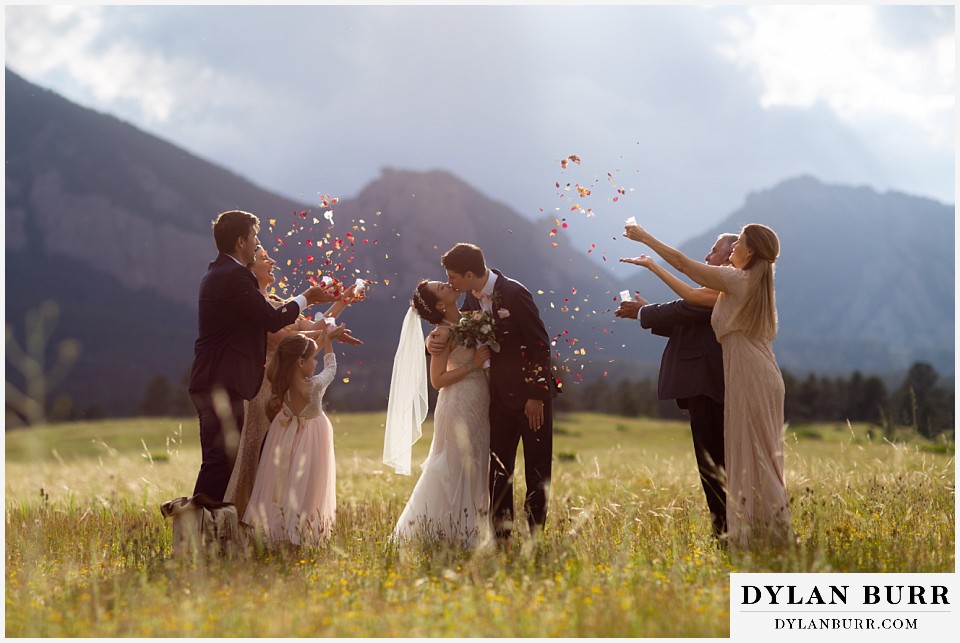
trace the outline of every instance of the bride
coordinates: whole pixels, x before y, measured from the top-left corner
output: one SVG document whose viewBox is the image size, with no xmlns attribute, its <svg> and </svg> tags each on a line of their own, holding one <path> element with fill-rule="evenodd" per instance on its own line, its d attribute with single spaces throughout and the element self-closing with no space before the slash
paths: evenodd
<svg viewBox="0 0 960 643">
<path fill-rule="evenodd" d="M 437 326 L 447 340 L 447 349 L 430 359 L 429 380 L 440 391 L 434 414 L 434 435 L 428 456 L 421 466 L 422 473 L 393 531 L 394 540 L 443 540 L 469 548 L 480 546 L 491 538 L 488 477 L 489 465 L 489 385 L 482 366 L 490 356 L 489 347 L 470 348 L 453 344 L 452 331 L 461 317 L 456 303 L 460 294 L 447 283 L 423 280 L 413 292 L 413 305 L 406 314 L 394 363 L 388 407 L 384 452 L 384 462 L 394 467 L 398 473 L 410 475 L 411 446 L 421 436 L 421 425 L 427 414 L 427 375 L 424 357 L 424 339 L 419 318 Z"/>
</svg>

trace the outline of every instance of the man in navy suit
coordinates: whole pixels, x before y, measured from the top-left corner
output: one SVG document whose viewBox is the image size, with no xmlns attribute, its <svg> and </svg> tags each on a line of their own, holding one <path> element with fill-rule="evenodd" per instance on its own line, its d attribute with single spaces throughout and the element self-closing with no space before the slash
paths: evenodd
<svg viewBox="0 0 960 643">
<path fill-rule="evenodd" d="M 266 357 L 266 333 L 277 331 L 296 321 L 301 311 L 310 305 L 334 300 L 334 295 L 321 286 L 315 286 L 276 309 L 261 295 L 256 278 L 247 266 L 252 263 L 258 246 L 259 219 L 248 212 L 234 210 L 221 213 L 213 223 L 213 232 L 219 255 L 210 265 L 200 284 L 199 295 L 199 330 L 189 384 L 191 398 L 198 412 L 202 453 L 202 462 L 193 494 L 203 493 L 217 501 L 222 501 L 234 464 L 244 417 L 244 401 L 254 397 L 262 384 Z"/>
<path fill-rule="evenodd" d="M 681 299 L 668 303 L 650 304 L 640 296 L 634 301 L 622 301 L 614 315 L 626 318 L 640 319 L 641 327 L 651 329 L 652 333 L 669 338 L 662 356 L 658 384 L 658 398 L 662 400 L 675 399 L 680 408 L 688 410 L 700 478 L 712 519 L 713 535 L 719 539 L 726 531 L 726 495 L 723 482 L 724 452 L 724 390 L 722 349 L 710 324 L 712 307 L 692 305 Z M 733 242 L 739 237 L 734 234 L 724 234 L 719 237 L 705 260 L 707 264 L 716 266 L 728 264 Z"/>
<path fill-rule="evenodd" d="M 496 536 L 502 542 L 509 540 L 513 525 L 513 479 L 518 446 L 522 439 L 527 493 L 523 507 L 532 534 L 542 530 L 546 520 L 552 457 L 552 402 L 556 389 L 551 370 L 549 337 L 530 292 L 520 283 L 486 267 L 481 249 L 473 244 L 460 243 L 444 254 L 441 260 L 451 286 L 466 295 L 460 310 L 482 310 L 491 313 L 500 350 L 491 354 L 490 381 L 490 479 L 491 513 Z M 444 345 L 432 337 L 427 349 L 432 353 L 443 351 Z"/>
</svg>

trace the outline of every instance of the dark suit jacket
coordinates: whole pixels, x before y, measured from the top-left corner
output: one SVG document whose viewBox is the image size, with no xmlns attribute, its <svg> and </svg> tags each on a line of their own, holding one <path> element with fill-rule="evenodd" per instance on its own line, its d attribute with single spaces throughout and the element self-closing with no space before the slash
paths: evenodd
<svg viewBox="0 0 960 643">
<path fill-rule="evenodd" d="M 531 294 L 521 283 L 506 277 L 499 271 L 490 269 L 499 276 L 494 285 L 493 301 L 494 328 L 500 347 L 500 352 L 492 352 L 490 375 L 491 398 L 497 400 L 508 408 L 521 409 L 528 399 L 540 399 L 548 402 L 555 394 L 555 385 L 550 367 L 550 340 Z M 469 291 L 460 310 L 478 310 L 482 309 L 479 300 Z"/>
<path fill-rule="evenodd" d="M 652 333 L 669 338 L 662 356 L 658 386 L 658 397 L 662 400 L 675 399 L 679 400 L 700 395 L 707 396 L 722 404 L 724 400 L 724 381 L 722 349 L 710 324 L 711 308 L 692 305 L 682 300 L 678 300 L 669 303 L 645 305 L 640 309 L 639 318 L 642 327 L 652 329 Z"/>
<path fill-rule="evenodd" d="M 264 298 L 251 271 L 242 266 L 229 255 L 220 254 L 210 265 L 200 284 L 199 297 L 199 330 L 189 384 L 189 392 L 209 390 L 219 386 L 232 390 L 247 400 L 254 397 L 262 385 L 266 356 L 266 332 L 275 332 L 296 321 L 300 313 L 297 303 L 289 303 L 276 309 Z"/>
</svg>

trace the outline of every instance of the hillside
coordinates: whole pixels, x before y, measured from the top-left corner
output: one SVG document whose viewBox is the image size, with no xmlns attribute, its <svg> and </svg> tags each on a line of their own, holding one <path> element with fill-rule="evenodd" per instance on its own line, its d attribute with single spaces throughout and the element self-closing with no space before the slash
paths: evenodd
<svg viewBox="0 0 960 643">
<path fill-rule="evenodd" d="M 48 91 L 29 84 L 8 70 L 6 75 L 7 125 L 6 255 L 7 259 L 7 320 L 22 343 L 24 315 L 45 301 L 57 301 L 61 314 L 51 342 L 75 337 L 83 351 L 61 388 L 81 411 L 94 406 L 110 414 L 131 412 L 152 376 L 161 373 L 176 384 L 190 364 L 196 329 L 196 291 L 207 263 L 216 256 L 209 222 L 224 209 L 239 208 L 254 212 L 263 220 L 261 239 L 280 261 L 279 273 L 289 278 L 291 295 L 302 288 L 304 272 L 295 265 L 313 251 L 306 243 L 327 236 L 345 241 L 355 234 L 356 246 L 334 255 L 342 265 L 315 265 L 344 279 L 360 275 L 373 281 L 368 302 L 345 314 L 345 320 L 367 345 L 343 351 L 341 363 L 353 381 L 332 395 L 370 408 L 384 405 L 393 354 L 407 299 L 419 278 L 443 278 L 438 256 L 457 241 L 470 241 L 485 248 L 489 264 L 523 280 L 539 299 L 550 332 L 557 334 L 561 362 L 572 357 L 572 337 L 592 352 L 614 346 L 610 334 L 593 334 L 593 312 L 569 310 L 592 300 L 609 308 L 607 291 L 618 291 L 611 277 L 581 256 L 543 241 L 547 236 L 532 223 L 444 171 L 420 173 L 388 170 L 354 198 L 342 198 L 335 207 L 334 225 L 327 225 L 318 204 L 298 203 L 263 190 L 247 181 L 112 117 L 79 107 Z M 293 222 L 318 219 L 321 224 L 300 228 L 298 236 L 287 237 Z M 651 344 L 646 357 L 653 361 L 660 349 Z M 360 220 L 368 221 L 369 233 L 361 239 Z M 562 301 L 579 287 L 575 305 Z M 8 362 L 7 377 L 21 386 Z"/>
<path fill-rule="evenodd" d="M 489 264 L 524 282 L 535 295 L 550 333 L 556 338 L 556 362 L 569 382 L 654 375 L 664 341 L 612 316 L 616 293 L 629 286 L 655 302 L 672 298 L 667 290 L 638 269 L 627 281 L 612 274 L 561 235 L 555 248 L 548 234 L 553 220 L 533 222 L 446 171 L 416 172 L 388 168 L 356 195 L 340 195 L 329 224 L 319 203 L 301 203 L 273 193 L 110 116 L 87 110 L 6 71 L 6 320 L 20 343 L 24 341 L 24 316 L 45 301 L 56 301 L 60 312 L 45 361 L 64 337 L 78 339 L 82 353 L 58 391 L 70 395 L 78 412 L 95 409 L 113 415 L 132 412 L 153 375 L 163 374 L 176 386 L 190 365 L 196 329 L 196 294 L 200 278 L 215 253 L 209 222 L 222 210 L 241 207 L 262 217 L 261 239 L 276 257 L 289 294 L 299 291 L 308 268 L 351 279 L 359 275 L 371 281 L 369 300 L 345 313 L 344 319 L 366 346 L 341 350 L 342 383 L 331 390 L 330 401 L 362 408 L 384 408 L 392 358 L 409 293 L 420 278 L 443 278 L 438 256 L 459 240 L 477 243 L 485 250 Z M 736 231 L 744 222 L 763 222 L 780 233 L 783 250 L 776 274 L 781 333 L 775 345 L 782 367 L 796 371 L 902 371 L 917 359 L 929 360 L 942 375 L 953 375 L 954 239 L 953 206 L 897 193 L 880 194 L 868 188 L 830 185 L 802 176 L 749 196 L 741 208 L 681 247 L 692 256 L 702 257 L 720 231 Z M 23 386 L 8 360 L 7 379 Z M 317 190 L 331 191 L 318 175 Z"/>
<path fill-rule="evenodd" d="M 748 195 L 743 207 L 709 230 L 681 247 L 697 256 L 723 231 L 738 231 L 745 223 L 762 222 L 777 231 L 781 241 L 781 256 L 776 265 L 776 286 L 780 331 L 775 347 L 782 364 L 823 371 L 848 372 L 854 368 L 869 372 L 908 368 L 914 360 L 930 361 L 941 374 L 954 373 L 955 304 L 954 254 L 955 227 L 954 206 L 896 192 L 879 193 L 871 188 L 825 184 L 810 176 L 786 180 L 769 190 Z"/>
</svg>

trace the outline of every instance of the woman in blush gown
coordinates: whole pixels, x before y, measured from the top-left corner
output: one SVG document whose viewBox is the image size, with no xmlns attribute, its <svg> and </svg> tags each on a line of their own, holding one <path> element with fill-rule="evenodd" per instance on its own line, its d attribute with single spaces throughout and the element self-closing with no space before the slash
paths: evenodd
<svg viewBox="0 0 960 643">
<path fill-rule="evenodd" d="M 744 548 L 768 545 L 781 546 L 795 541 L 784 477 L 784 382 L 771 346 L 778 327 L 773 282 L 774 264 L 779 255 L 779 240 L 771 229 L 758 223 L 743 227 L 730 257 L 732 266 L 712 266 L 695 261 L 661 242 L 637 225 L 626 225 L 625 236 L 648 246 L 674 267 L 704 287 L 719 292 L 710 321 L 723 350 L 725 394 L 724 405 L 725 474 L 727 497 L 727 539 L 730 544 Z"/>
<path fill-rule="evenodd" d="M 417 316 L 440 327 L 449 339 L 447 351 L 430 358 L 430 383 L 439 391 L 434 417 L 434 435 L 428 456 L 421 466 L 422 474 L 398 519 L 392 535 L 396 542 L 441 540 L 465 548 L 476 548 L 492 542 L 492 529 L 489 512 L 489 384 L 482 366 L 490 356 L 489 347 L 472 348 L 456 345 L 452 342 L 451 331 L 461 317 L 456 303 L 460 294 L 447 284 L 437 281 L 422 281 L 414 292 L 413 305 L 405 322 L 405 330 L 410 329 L 412 359 L 423 371 L 423 386 L 416 399 L 421 403 L 418 416 L 406 425 L 414 424 L 413 433 L 419 438 L 419 426 L 426 414 L 426 393 L 423 337 Z M 410 447 L 415 439 L 408 430 L 403 439 L 397 441 L 391 416 L 400 404 L 400 379 L 409 384 L 411 373 L 418 369 L 407 367 L 401 355 L 405 344 L 402 336 L 395 365 L 385 443 L 384 461 L 397 467 L 398 472 L 409 473 Z"/>
<path fill-rule="evenodd" d="M 236 505 L 237 514 L 242 520 L 252 491 L 264 440 L 270 427 L 267 411 L 267 402 L 270 396 L 270 386 L 265 374 L 258 394 L 246 404 L 243 427 L 240 436 L 237 457 L 224 497 L 224 501 Z M 283 305 L 284 300 L 268 292 L 269 286 L 275 282 L 274 270 L 276 263 L 263 247 L 258 247 L 253 263 L 248 266 L 256 278 L 262 294 L 275 308 Z M 297 322 L 278 332 L 267 334 L 267 364 L 271 361 L 281 340 L 294 332 L 314 332 L 324 327 L 325 321 L 313 321 L 302 316 Z M 358 298 L 352 286 L 344 291 L 344 295 L 324 313 L 324 318 L 336 318 L 347 306 Z"/>
</svg>

